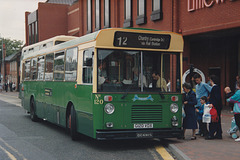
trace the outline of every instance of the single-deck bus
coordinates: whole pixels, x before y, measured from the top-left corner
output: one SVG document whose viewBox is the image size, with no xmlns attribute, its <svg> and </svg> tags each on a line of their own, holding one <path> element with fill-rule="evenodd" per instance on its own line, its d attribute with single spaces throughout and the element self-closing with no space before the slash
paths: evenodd
<svg viewBox="0 0 240 160">
<path fill-rule="evenodd" d="M 100 140 L 115 139 L 163 138 L 176 137 L 182 137 L 182 131 L 181 125 L 182 121 L 182 91 L 181 86 L 182 64 L 183 40 L 182 35 L 174 33 L 162 31 L 143 29 L 130 29 L 112 28 L 110 29 L 105 29 L 80 37 L 27 54 L 22 54 L 22 74 L 21 78 L 22 86 L 22 105 L 30 114 L 32 121 L 43 119 L 68 129 L 73 140 L 78 139 L 78 133 Z"/>
</svg>

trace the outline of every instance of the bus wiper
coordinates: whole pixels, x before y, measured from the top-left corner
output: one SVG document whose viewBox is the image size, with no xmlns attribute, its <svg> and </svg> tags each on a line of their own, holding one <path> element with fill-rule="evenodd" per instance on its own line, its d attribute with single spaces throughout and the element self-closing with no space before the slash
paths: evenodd
<svg viewBox="0 0 240 160">
<path fill-rule="evenodd" d="M 160 88 L 159 92 L 158 92 L 161 98 L 161 99 L 165 99 L 164 93 L 163 95 L 162 93 L 162 89 Z"/>
<path fill-rule="evenodd" d="M 126 91 L 121 98 L 121 99 L 125 99 L 125 98 L 128 94 L 129 90 L 131 89 L 133 85 L 132 85 L 128 86 L 128 88 L 126 90 Z"/>
</svg>

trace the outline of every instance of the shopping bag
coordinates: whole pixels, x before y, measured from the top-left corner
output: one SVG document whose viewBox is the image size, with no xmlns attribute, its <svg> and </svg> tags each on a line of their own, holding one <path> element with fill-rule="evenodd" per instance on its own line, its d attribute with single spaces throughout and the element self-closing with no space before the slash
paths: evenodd
<svg viewBox="0 0 240 160">
<path fill-rule="evenodd" d="M 219 118 L 217 112 L 217 111 L 213 105 L 211 111 L 210 109 L 211 121 L 214 122 L 218 122 Z"/>
</svg>

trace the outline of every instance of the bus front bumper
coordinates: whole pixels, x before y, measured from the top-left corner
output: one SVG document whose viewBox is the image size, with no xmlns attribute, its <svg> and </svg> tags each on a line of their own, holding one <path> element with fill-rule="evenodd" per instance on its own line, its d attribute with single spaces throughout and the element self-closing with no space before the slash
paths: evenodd
<svg viewBox="0 0 240 160">
<path fill-rule="evenodd" d="M 183 135 L 183 130 L 180 128 L 174 128 L 172 129 L 154 129 L 148 130 L 97 130 L 96 133 L 96 139 L 99 140 L 103 140 L 120 139 L 134 139 L 153 138 L 181 138 Z"/>
</svg>

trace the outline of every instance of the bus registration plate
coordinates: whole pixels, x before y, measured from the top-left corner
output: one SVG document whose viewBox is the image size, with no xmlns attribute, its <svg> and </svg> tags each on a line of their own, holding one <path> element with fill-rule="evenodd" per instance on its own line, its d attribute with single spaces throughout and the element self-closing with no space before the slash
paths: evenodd
<svg viewBox="0 0 240 160">
<path fill-rule="evenodd" d="M 153 124 L 151 123 L 147 124 L 134 124 L 134 128 L 137 129 L 142 128 L 140 129 L 145 128 L 153 128 Z"/>
</svg>

